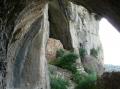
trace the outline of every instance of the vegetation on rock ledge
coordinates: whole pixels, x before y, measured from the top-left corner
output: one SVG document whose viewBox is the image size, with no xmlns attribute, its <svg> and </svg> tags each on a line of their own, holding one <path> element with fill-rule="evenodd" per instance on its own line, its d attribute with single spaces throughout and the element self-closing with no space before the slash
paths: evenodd
<svg viewBox="0 0 120 89">
<path fill-rule="evenodd" d="M 77 89 L 96 89 L 96 85 L 95 84 L 97 79 L 96 74 L 97 73 L 87 74 L 89 75 L 80 74 L 78 71 L 75 75 L 74 73 L 73 79 L 74 77 L 74 82 L 78 85 L 74 88 Z"/>
<path fill-rule="evenodd" d="M 56 57 L 57 57 L 56 61 L 54 61 L 53 65 L 57 66 L 61 68 L 66 69 L 72 72 L 72 81 L 76 83 L 75 89 L 96 89 L 96 87 L 95 83 L 97 79 L 96 74 L 95 72 L 89 73 L 91 74 L 84 74 L 79 72 L 81 71 L 77 71 L 77 69 L 75 65 L 76 60 L 79 56 L 74 53 L 69 51 L 69 52 L 62 49 L 61 49 L 57 51 Z M 67 85 L 65 81 L 67 81 L 59 78 L 59 77 L 57 78 L 55 78 L 51 79 L 51 88 L 54 89 L 67 89 L 66 87 Z M 79 51 L 81 59 L 85 59 L 84 58 L 86 54 L 86 50 L 82 48 L 81 47 Z"/>
<path fill-rule="evenodd" d="M 56 60 L 54 64 L 55 65 L 64 69 L 66 69 L 72 72 L 76 72 L 76 68 L 75 64 L 76 60 L 78 57 L 78 55 L 74 54 L 76 53 L 66 51 L 64 50 L 65 51 L 61 50 L 57 52 L 60 52 L 58 53 L 57 54 L 58 58 Z"/>
<path fill-rule="evenodd" d="M 50 78 L 51 82 L 50 83 L 51 89 L 67 89 L 68 84 L 69 85 L 68 81 L 65 80 L 59 77 L 51 76 Z"/>
</svg>

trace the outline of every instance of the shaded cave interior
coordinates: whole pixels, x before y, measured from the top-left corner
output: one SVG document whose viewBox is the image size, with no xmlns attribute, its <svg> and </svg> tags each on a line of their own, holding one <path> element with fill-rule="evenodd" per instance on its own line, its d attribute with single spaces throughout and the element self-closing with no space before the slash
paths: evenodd
<svg viewBox="0 0 120 89">
<path fill-rule="evenodd" d="M 69 50 L 73 49 L 72 45 L 71 42 L 72 44 L 71 39 L 71 35 L 69 29 L 69 23 L 67 18 L 65 14 L 67 13 L 65 12 L 64 12 L 62 8 L 61 8 L 59 4 L 61 3 L 57 2 L 60 0 L 55 0 L 57 1 L 50 2 L 49 7 L 48 13 L 49 15 L 50 29 L 50 35 L 49 33 L 50 38 L 52 38 L 60 40 L 63 45 L 64 48 L 68 50 Z"/>
</svg>

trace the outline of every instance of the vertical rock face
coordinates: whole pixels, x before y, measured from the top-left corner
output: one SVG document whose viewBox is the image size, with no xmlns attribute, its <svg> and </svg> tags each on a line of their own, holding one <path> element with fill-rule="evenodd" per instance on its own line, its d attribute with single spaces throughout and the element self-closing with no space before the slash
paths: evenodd
<svg viewBox="0 0 120 89">
<path fill-rule="evenodd" d="M 100 41 L 99 34 L 99 20 L 97 19 L 97 15 L 95 13 L 91 13 L 85 8 L 81 6 L 76 5 L 72 3 L 71 2 L 69 8 L 70 12 L 69 10 L 70 14 L 70 29 L 73 39 L 72 41 L 73 43 L 74 48 L 78 48 L 82 47 L 86 49 L 87 51 L 87 55 L 90 55 L 90 50 L 94 48 L 99 50 L 98 57 L 101 61 L 102 63 L 103 55 L 102 46 Z"/>
<path fill-rule="evenodd" d="M 100 50 L 98 52 L 98 57 L 97 59 L 99 62 L 101 66 L 103 62 L 103 53 L 101 43 L 99 37 L 99 21 L 96 14 L 95 13 L 91 13 L 85 8 L 79 5 L 79 6 L 72 3 L 73 2 L 68 2 L 65 0 L 52 0 L 50 3 L 49 7 L 50 31 L 50 37 L 56 38 L 60 40 L 63 44 L 64 48 L 68 49 L 74 49 L 77 54 L 79 54 L 79 50 L 80 48 L 84 48 L 87 52 L 87 55 L 90 55 L 92 49 Z M 80 66 L 82 65 L 81 62 L 80 58 L 77 60 L 78 68 L 82 68 Z"/>
<path fill-rule="evenodd" d="M 8 43 L 11 36 L 11 34 L 13 30 L 14 26 L 14 22 L 16 19 L 18 15 L 25 6 L 26 5 L 28 1 L 26 0 L 11 0 L 13 1 L 9 0 L 0 0 L 0 89 L 5 89 L 6 84 L 5 81 L 6 74 L 7 72 L 6 73 L 7 59 L 7 53 Z"/>
<path fill-rule="evenodd" d="M 16 21 L 16 26 L 15 26 L 11 41 L 10 42 L 8 48 L 8 52 L 7 56 L 8 64 L 7 73 L 8 71 L 7 78 L 7 89 L 45 89 L 49 89 L 49 82 L 47 70 L 47 64 L 45 54 L 46 43 L 49 36 L 49 31 L 48 14 L 48 7 L 45 1 L 34 1 L 29 5 L 21 12 Z"/>
<path fill-rule="evenodd" d="M 72 3 L 71 2 L 69 7 L 70 17 L 70 28 L 71 34 L 73 38 L 72 37 L 73 47 L 76 49 L 83 48 L 87 51 L 87 55 L 91 55 L 91 50 L 95 49 L 96 50 L 98 55 L 97 54 L 97 58 L 90 57 L 90 56 L 85 58 L 83 64 L 83 65 L 87 65 L 85 67 L 88 65 L 92 65 L 96 68 L 94 68 L 98 75 L 100 75 L 104 72 L 103 63 L 103 52 L 102 47 L 99 36 L 99 20 L 97 19 L 97 15 L 95 13 L 91 13 L 85 8 L 81 6 L 76 5 Z M 94 61 L 94 65 L 92 64 Z M 95 59 L 97 60 L 94 60 Z"/>
</svg>

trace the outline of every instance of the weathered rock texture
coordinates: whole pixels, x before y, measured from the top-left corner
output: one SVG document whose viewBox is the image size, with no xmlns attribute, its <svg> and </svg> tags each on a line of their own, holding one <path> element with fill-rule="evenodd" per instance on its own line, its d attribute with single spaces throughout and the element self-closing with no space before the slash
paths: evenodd
<svg viewBox="0 0 120 89">
<path fill-rule="evenodd" d="M 7 78 L 7 89 L 29 89 L 49 89 L 49 83 L 47 67 L 47 63 L 46 59 L 45 54 L 46 43 L 49 36 L 49 31 L 48 14 L 48 7 L 45 1 L 35 1 L 37 2 L 33 2 L 26 7 L 20 14 L 16 20 L 16 24 L 14 28 L 14 31 L 12 35 L 12 38 L 9 44 L 8 49 L 7 59 L 8 61 L 8 66 L 7 73 L 8 71 Z"/>
<path fill-rule="evenodd" d="M 85 8 L 81 6 L 76 5 L 72 3 L 71 2 L 69 7 L 70 17 L 70 30 L 72 35 L 73 33 L 73 38 L 72 40 L 74 48 L 76 47 L 79 48 L 81 47 L 86 49 L 87 50 L 87 54 L 90 55 L 90 49 L 95 48 L 95 49 L 100 48 L 98 49 L 102 50 L 101 43 L 99 37 L 99 20 L 96 20 L 95 16 L 97 15 L 95 13 L 91 13 Z M 98 53 L 101 54 L 103 53 Z"/>
<path fill-rule="evenodd" d="M 120 77 L 119 79 L 120 75 L 120 72 L 105 72 L 101 77 L 101 78 L 97 80 L 97 83 L 98 89 L 120 89 L 120 84 L 119 86 L 120 82 Z"/>
<path fill-rule="evenodd" d="M 97 13 L 99 16 L 95 17 L 97 18 L 100 19 L 98 18 L 104 17 L 108 19 L 117 29 L 119 32 L 120 30 L 120 4 L 119 6 L 120 1 L 110 0 L 69 0 L 79 5 L 83 5 L 85 7 L 91 12 Z"/>
<path fill-rule="evenodd" d="M 67 5 L 65 4 L 69 2 L 65 2 L 65 0 L 51 0 L 51 2 L 49 4 L 49 14 L 50 28 L 50 37 L 58 39 L 61 41 L 64 47 L 64 48 L 69 50 L 73 48 L 72 46 L 71 37 L 70 31 L 69 28 L 69 21 L 67 13 L 67 8 L 66 10 L 67 6 L 66 8 Z"/>
<path fill-rule="evenodd" d="M 87 53 L 87 55 L 91 55 L 90 54 L 91 49 L 96 48 L 94 49 L 98 50 L 98 56 L 97 60 L 99 63 L 100 67 L 104 66 L 102 65 L 103 63 L 103 54 L 102 47 L 99 37 L 99 20 L 96 19 L 96 15 L 95 13 L 91 13 L 85 8 L 81 6 L 80 6 L 70 3 L 71 4 L 69 8 L 70 12 L 71 12 L 70 16 L 71 16 L 70 24 L 70 28 L 73 40 L 72 38 L 72 40 L 74 48 L 79 50 L 79 48 L 83 48 L 86 49 Z M 101 73 L 99 72 L 101 75 L 103 72 L 102 70 Z M 101 69 L 103 69 L 102 67 Z"/>
<path fill-rule="evenodd" d="M 76 5 L 70 2 L 65 2 L 65 0 L 52 0 L 50 3 L 49 7 L 50 31 L 50 37 L 56 38 L 60 40 L 63 44 L 64 48 L 68 49 L 69 50 L 74 49 L 77 54 L 79 54 L 79 49 L 82 48 L 86 49 L 87 51 L 87 55 L 90 55 L 90 50 L 94 48 L 96 49 L 100 49 L 98 55 L 98 60 L 101 62 L 99 63 L 103 62 L 103 56 L 101 43 L 99 37 L 99 20 L 96 19 L 97 14 L 93 13 L 90 13 L 88 10 L 81 6 Z M 81 69 L 80 65 L 81 66 L 82 66 L 80 58 L 76 61 L 78 69 Z"/>
<path fill-rule="evenodd" d="M 14 25 L 16 19 L 19 14 L 24 8 L 28 3 L 28 0 L 0 0 L 0 89 L 5 89 L 6 84 L 5 79 L 6 75 L 7 71 L 6 73 L 7 59 L 7 53 L 8 43 L 11 37 L 12 32 L 14 28 L 15 23 Z"/>
<path fill-rule="evenodd" d="M 100 63 L 98 59 L 92 56 L 88 55 L 87 54 L 82 62 L 83 65 L 86 72 L 91 73 L 93 73 L 91 72 L 98 74 L 96 75 L 101 76 L 102 75 L 104 71 L 103 64 L 101 62 Z"/>
<path fill-rule="evenodd" d="M 51 62 L 55 60 L 56 58 L 56 54 L 59 49 L 63 49 L 63 47 L 62 43 L 58 40 L 51 38 L 49 38 L 47 43 L 46 54 L 46 55 L 48 62 Z"/>
</svg>

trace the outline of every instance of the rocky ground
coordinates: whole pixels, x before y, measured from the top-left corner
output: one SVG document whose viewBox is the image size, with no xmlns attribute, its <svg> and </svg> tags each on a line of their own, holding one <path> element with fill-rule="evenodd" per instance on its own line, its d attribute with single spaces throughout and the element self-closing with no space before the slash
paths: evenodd
<svg viewBox="0 0 120 89">
<path fill-rule="evenodd" d="M 120 72 L 105 72 L 99 80 L 98 78 L 97 85 L 99 86 L 98 89 L 120 89 Z"/>
</svg>

